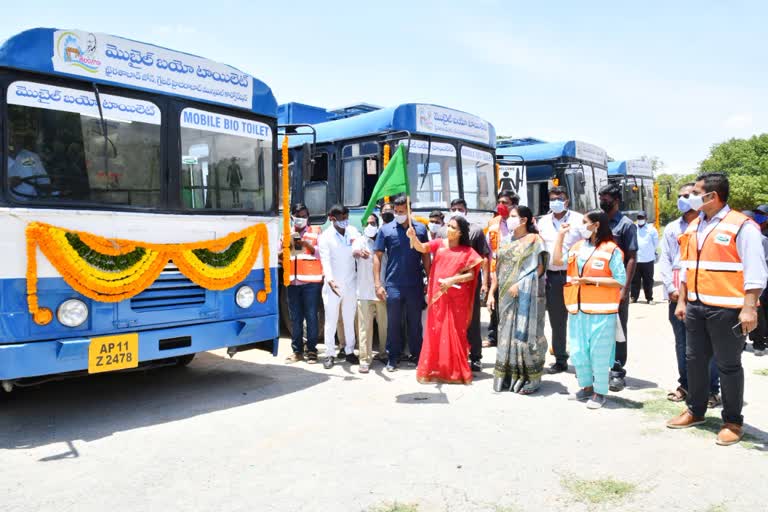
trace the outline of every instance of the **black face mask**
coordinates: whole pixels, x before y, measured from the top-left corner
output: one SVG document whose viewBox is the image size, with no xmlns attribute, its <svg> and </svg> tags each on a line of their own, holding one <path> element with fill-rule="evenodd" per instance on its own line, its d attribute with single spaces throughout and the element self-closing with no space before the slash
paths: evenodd
<svg viewBox="0 0 768 512">
<path fill-rule="evenodd" d="M 600 203 L 600 207 L 603 211 L 607 213 L 611 211 L 612 210 L 615 203 L 612 201 L 601 201 Z"/>
<path fill-rule="evenodd" d="M 392 222 L 394 219 L 394 213 L 389 212 L 385 212 L 381 214 L 383 222 L 386 223 Z"/>
</svg>

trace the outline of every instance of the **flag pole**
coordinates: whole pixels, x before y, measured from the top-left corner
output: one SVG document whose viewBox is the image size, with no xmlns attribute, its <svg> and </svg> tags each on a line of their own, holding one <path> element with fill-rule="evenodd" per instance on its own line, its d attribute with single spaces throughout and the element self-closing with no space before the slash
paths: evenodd
<svg viewBox="0 0 768 512">
<path fill-rule="evenodd" d="M 413 228 L 410 199 L 410 194 L 407 194 L 406 197 L 407 212 L 408 218 L 408 222 L 409 228 Z M 410 248 L 413 249 L 414 247 L 413 241 L 409 237 Z"/>
</svg>

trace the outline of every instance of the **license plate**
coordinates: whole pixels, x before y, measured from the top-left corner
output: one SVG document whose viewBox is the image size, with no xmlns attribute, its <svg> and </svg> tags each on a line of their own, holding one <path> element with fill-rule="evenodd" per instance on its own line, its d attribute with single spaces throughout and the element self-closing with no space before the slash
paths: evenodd
<svg viewBox="0 0 768 512">
<path fill-rule="evenodd" d="M 105 372 L 138 367 L 138 333 L 124 334 L 91 338 L 89 350 L 88 373 L 94 373 Z"/>
</svg>

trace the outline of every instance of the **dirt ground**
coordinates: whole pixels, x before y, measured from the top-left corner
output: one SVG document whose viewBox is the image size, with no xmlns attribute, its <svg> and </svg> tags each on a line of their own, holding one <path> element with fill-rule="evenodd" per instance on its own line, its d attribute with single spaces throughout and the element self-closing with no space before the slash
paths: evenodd
<svg viewBox="0 0 768 512">
<path fill-rule="evenodd" d="M 546 378 L 540 393 L 529 397 L 491 391 L 494 349 L 484 350 L 484 370 L 471 386 L 419 385 L 413 369 L 387 374 L 378 363 L 368 376 L 343 363 L 326 372 L 321 365 L 283 364 L 291 344 L 284 338 L 278 358 L 253 350 L 229 359 L 223 351 L 199 355 L 188 368 L 100 376 L 22 389 L 0 402 L 0 493 L 3 511 L 135 510 L 430 511 L 608 510 L 618 507 L 627 511 L 674 510 L 694 511 L 767 510 L 768 465 L 768 374 L 768 358 L 745 352 L 747 439 L 741 445 L 725 448 L 714 445 L 719 409 L 704 428 L 680 432 L 664 429 L 664 419 L 682 409 L 663 398 L 676 384 L 674 345 L 665 304 L 637 304 L 630 307 L 628 389 L 610 396 L 607 407 L 596 412 L 566 398 L 577 387 L 573 372 Z"/>
</svg>

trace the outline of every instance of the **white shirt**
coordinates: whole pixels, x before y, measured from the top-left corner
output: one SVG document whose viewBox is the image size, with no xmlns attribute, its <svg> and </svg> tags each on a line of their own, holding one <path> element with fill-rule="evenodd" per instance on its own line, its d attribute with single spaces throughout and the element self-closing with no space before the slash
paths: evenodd
<svg viewBox="0 0 768 512">
<path fill-rule="evenodd" d="M 335 281 L 343 290 L 356 289 L 356 269 L 352 246 L 354 241 L 361 235 L 352 225 L 347 227 L 344 235 L 339 234 L 335 227 L 331 226 L 320 235 L 318 242 L 318 250 L 326 282 Z"/>
<path fill-rule="evenodd" d="M 661 245 L 661 253 L 659 261 L 659 267 L 661 279 L 664 285 L 664 291 L 667 299 L 671 293 L 679 292 L 678 284 L 680 273 L 680 245 L 678 239 L 688 229 L 688 224 L 682 216 L 667 225 L 664 230 Z"/>
<path fill-rule="evenodd" d="M 353 242 L 353 251 L 367 250 L 371 255 L 367 258 L 360 257 L 356 259 L 357 265 L 357 296 L 358 300 L 379 300 L 375 292 L 375 284 L 373 276 L 374 241 L 366 236 L 361 236 Z M 381 282 L 385 282 L 386 257 L 385 253 L 382 258 L 381 269 Z"/>
<path fill-rule="evenodd" d="M 568 210 L 561 219 L 557 219 L 552 213 L 542 216 L 537 223 L 540 235 L 545 243 L 547 251 L 550 255 L 554 255 L 554 249 L 560 228 L 563 223 L 569 223 L 571 228 L 564 238 L 563 245 L 563 250 L 566 255 L 569 249 L 577 242 L 582 239 L 578 229 L 583 223 L 583 215 L 577 212 Z M 564 265 L 557 265 L 553 264 L 553 258 L 550 256 L 547 270 L 554 271 L 560 271 L 567 270 L 567 258 L 564 259 Z"/>
<path fill-rule="evenodd" d="M 768 269 L 763 248 L 762 235 L 756 223 L 748 221 L 743 226 L 736 236 L 737 251 L 744 267 L 744 290 L 764 289 L 768 280 Z M 698 248 L 700 251 L 707 236 L 714 228 L 732 209 L 726 204 L 718 213 L 707 220 L 703 212 L 699 213 L 699 222 L 697 233 Z M 687 282 L 686 270 L 682 269 L 680 278 L 682 282 Z"/>
<path fill-rule="evenodd" d="M 637 227 L 637 238 L 638 242 L 637 263 L 643 263 L 654 262 L 656 258 L 656 248 L 658 244 L 658 233 L 653 225 L 646 224 L 645 225 Z"/>
</svg>

